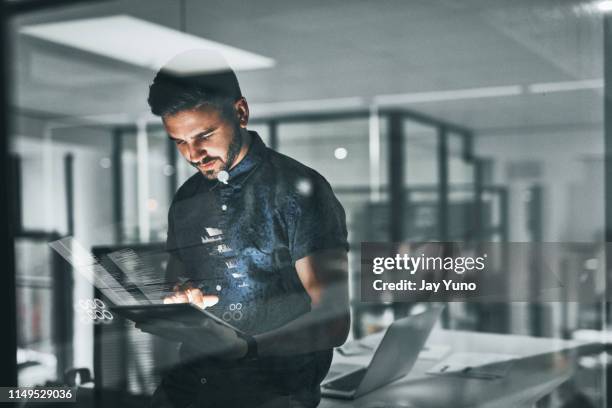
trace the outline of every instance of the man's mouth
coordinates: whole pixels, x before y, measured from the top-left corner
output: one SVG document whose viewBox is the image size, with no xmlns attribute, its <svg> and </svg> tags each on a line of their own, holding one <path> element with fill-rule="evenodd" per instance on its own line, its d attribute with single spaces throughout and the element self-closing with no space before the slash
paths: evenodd
<svg viewBox="0 0 612 408">
<path fill-rule="evenodd" d="M 216 160 L 210 160 L 212 161 L 208 161 L 205 163 L 201 163 L 198 167 L 204 170 L 208 170 L 211 169 L 214 165 Z"/>
<path fill-rule="evenodd" d="M 192 163 L 194 166 L 202 170 L 209 170 L 213 168 L 215 163 L 218 159 L 206 159 L 196 163 Z"/>
</svg>

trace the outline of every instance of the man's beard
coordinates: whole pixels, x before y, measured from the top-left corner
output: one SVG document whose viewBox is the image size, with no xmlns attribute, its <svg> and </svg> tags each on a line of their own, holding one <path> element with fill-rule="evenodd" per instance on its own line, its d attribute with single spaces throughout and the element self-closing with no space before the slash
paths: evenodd
<svg viewBox="0 0 612 408">
<path fill-rule="evenodd" d="M 240 133 L 240 129 L 237 125 L 234 130 L 232 139 L 228 148 L 227 158 L 222 162 L 221 168 L 215 169 L 207 170 L 201 173 L 208 179 L 211 180 L 215 180 L 219 172 L 224 171 L 230 172 L 229 171 L 238 155 L 242 147 L 243 142 L 242 138 L 242 134 Z M 197 168 L 202 162 L 197 163 L 190 163 Z M 213 160 L 219 160 L 214 158 Z"/>
</svg>

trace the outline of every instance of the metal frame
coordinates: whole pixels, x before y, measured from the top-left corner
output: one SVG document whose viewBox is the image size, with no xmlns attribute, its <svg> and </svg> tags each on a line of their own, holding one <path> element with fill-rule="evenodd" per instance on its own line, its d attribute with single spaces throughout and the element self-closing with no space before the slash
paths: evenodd
<svg viewBox="0 0 612 408">
<path fill-rule="evenodd" d="M 123 130 L 119 128 L 114 128 L 112 134 L 112 157 L 111 161 L 112 165 L 112 175 L 113 181 L 112 186 L 113 190 L 112 194 L 113 206 L 113 223 L 115 243 L 121 243 L 123 239 L 122 220 L 123 222 L 123 209 L 122 205 L 123 201 L 122 165 L 122 163 Z"/>
<path fill-rule="evenodd" d="M 278 150 L 278 123 L 276 120 L 272 120 L 268 122 L 269 136 L 269 147 L 274 150 Z"/>
<path fill-rule="evenodd" d="M 12 210 L 13 218 L 13 228 L 14 234 L 17 234 L 23 230 L 22 217 L 23 219 L 22 212 L 23 200 L 21 192 L 22 179 L 21 168 L 21 160 L 19 156 L 10 153 L 10 155 L 12 182 L 12 188 L 13 206 Z"/>
<path fill-rule="evenodd" d="M 66 192 L 65 191 L 66 203 L 67 225 L 67 235 L 73 236 L 75 227 L 74 224 L 74 158 L 73 154 L 69 153 L 64 156 L 64 177 Z"/>
<path fill-rule="evenodd" d="M 403 118 L 400 112 L 392 112 L 388 114 L 389 152 L 389 176 L 390 198 L 390 215 L 389 236 L 390 242 L 399 242 L 403 240 L 404 236 L 403 225 L 403 216 L 405 208 L 404 179 L 404 145 L 405 141 L 403 125 Z"/>
<path fill-rule="evenodd" d="M 3 219 L 0 223 L 0 243 L 3 268 L 2 286 L 0 284 L 0 319 L 3 323 L 4 334 L 0 338 L 0 359 L 3 367 L 0 371 L 0 386 L 17 386 L 17 362 L 16 358 L 17 342 L 17 322 L 15 261 L 12 207 L 12 200 L 11 193 L 14 180 L 11 176 L 9 153 L 8 95 L 10 81 L 8 77 L 9 71 L 8 17 L 9 11 L 5 1 L 0 1 L 0 177 L 2 181 L 0 185 L 0 215 Z"/>
<path fill-rule="evenodd" d="M 449 207 L 449 195 L 448 162 L 449 158 L 448 151 L 448 131 L 444 126 L 440 126 L 437 133 L 438 143 L 438 150 L 437 154 L 438 166 L 438 228 L 439 241 L 446 242 L 449 236 L 448 215 Z"/>
<path fill-rule="evenodd" d="M 483 202 L 483 193 L 484 165 L 482 161 L 477 158 L 474 162 L 474 182 L 475 186 L 474 195 L 475 209 L 474 207 L 475 215 L 474 219 L 475 221 L 475 232 L 474 230 L 475 239 L 477 240 L 481 239 L 484 235 L 482 217 L 482 212 L 484 207 Z"/>
<path fill-rule="evenodd" d="M 178 165 L 177 156 L 177 151 L 175 143 L 171 139 L 167 139 L 167 154 L 169 165 L 172 167 L 173 171 L 172 175 L 169 178 L 169 196 L 172 197 L 178 189 L 178 184 L 177 163 Z"/>
<path fill-rule="evenodd" d="M 602 330 L 606 330 L 612 322 L 612 305 L 610 288 L 612 284 L 612 254 L 608 253 L 609 243 L 612 242 L 612 130 L 612 95 L 611 93 L 612 85 L 612 17 L 609 13 L 604 15 L 603 27 L 604 35 L 603 43 L 604 65 L 604 175 L 605 190 L 604 192 L 605 222 L 605 271 L 606 273 L 604 297 L 601 311 L 603 315 Z M 609 366 L 604 368 L 603 374 L 604 382 L 603 405 L 607 407 L 609 400 L 608 390 L 612 389 L 612 371 Z"/>
<path fill-rule="evenodd" d="M 603 41 L 604 49 L 604 143 L 604 170 L 605 190 L 604 194 L 605 214 L 605 243 L 612 243 L 612 204 L 612 166 L 612 59 L 612 15 L 605 13 L 603 22 L 604 30 L 604 37 Z M 611 298 L 610 287 L 612 284 L 612 254 L 607 253 L 607 244 L 606 247 L 606 279 L 605 302 L 603 310 L 606 315 L 603 324 L 606 325 L 612 323 L 611 308 Z"/>
</svg>

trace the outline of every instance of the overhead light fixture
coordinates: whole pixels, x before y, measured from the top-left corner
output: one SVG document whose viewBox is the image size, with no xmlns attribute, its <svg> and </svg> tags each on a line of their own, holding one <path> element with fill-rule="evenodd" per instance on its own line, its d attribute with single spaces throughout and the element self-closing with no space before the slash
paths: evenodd
<svg viewBox="0 0 612 408">
<path fill-rule="evenodd" d="M 304 100 L 294 101 L 250 103 L 250 108 L 251 114 L 257 116 L 264 116 L 273 114 L 292 113 L 301 113 L 340 110 L 362 109 L 368 106 L 365 98 L 359 97 L 347 97 L 343 98 L 335 98 L 311 100 Z"/>
<path fill-rule="evenodd" d="M 275 64 L 274 60 L 251 52 L 169 28 L 127 15 L 114 15 L 114 16 L 30 25 L 21 28 L 20 32 L 26 35 L 93 53 L 156 71 L 172 58 L 183 52 L 191 50 L 210 50 L 220 53 L 231 67 L 236 71 L 269 68 Z M 178 74 L 200 73 L 219 69 L 218 62 L 204 68 L 198 60 L 193 66 L 183 63 Z"/>
<path fill-rule="evenodd" d="M 604 13 L 612 11 L 612 1 L 610 0 L 604 0 L 595 3 L 595 8 L 599 11 Z"/>
<path fill-rule="evenodd" d="M 583 80 L 559 82 L 539 83 L 532 84 L 527 87 L 529 93 L 546 93 L 570 91 L 596 89 L 600 89 L 604 87 L 604 83 L 603 79 L 591 79 L 589 80 Z"/>
<path fill-rule="evenodd" d="M 603 78 L 583 80 L 558 82 L 535 83 L 526 85 L 517 85 L 486 87 L 398 94 L 376 95 L 370 100 L 363 97 L 352 97 L 311 100 L 251 104 L 251 113 L 257 116 L 264 116 L 272 114 L 316 112 L 335 110 L 341 110 L 362 109 L 367 106 L 382 107 L 392 107 L 413 104 L 467 100 L 467 99 L 494 98 L 532 94 L 600 89 L 604 87 Z"/>
<path fill-rule="evenodd" d="M 334 150 L 334 155 L 336 159 L 341 160 L 345 159 L 348 155 L 348 151 L 346 148 L 342 147 L 339 147 Z"/>
<path fill-rule="evenodd" d="M 520 95 L 523 91 L 522 85 L 514 85 L 512 86 L 504 86 L 460 89 L 454 90 L 436 91 L 400 94 L 381 95 L 374 97 L 374 103 L 380 106 L 418 103 L 439 102 L 457 100 L 485 98 Z"/>
</svg>

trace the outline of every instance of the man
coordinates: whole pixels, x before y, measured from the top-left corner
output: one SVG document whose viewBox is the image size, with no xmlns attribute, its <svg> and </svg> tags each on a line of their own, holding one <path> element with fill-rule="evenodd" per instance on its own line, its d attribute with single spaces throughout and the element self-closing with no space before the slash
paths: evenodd
<svg viewBox="0 0 612 408">
<path fill-rule="evenodd" d="M 344 343 L 349 329 L 347 274 L 347 235 L 344 211 L 325 179 L 315 171 L 266 147 L 256 132 L 247 131 L 249 108 L 232 70 L 217 70 L 212 73 L 180 75 L 180 67 L 200 61 L 210 66 L 211 58 L 205 53 L 189 52 L 178 57 L 157 73 L 150 90 L 148 102 L 153 113 L 161 117 L 168 135 L 175 143 L 181 155 L 198 170 L 177 191 L 170 209 L 167 245 L 171 255 L 168 267 L 168 276 L 176 290 L 165 302 L 193 302 L 249 335 L 241 336 L 219 324 L 206 320 L 200 328 L 153 324 L 140 328 L 182 342 L 181 355 L 183 363 L 166 375 L 153 398 L 153 406 L 200 407 L 232 407 L 276 406 L 315 407 L 320 401 L 319 385 L 329 369 L 333 348 Z"/>
</svg>

